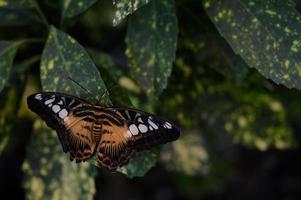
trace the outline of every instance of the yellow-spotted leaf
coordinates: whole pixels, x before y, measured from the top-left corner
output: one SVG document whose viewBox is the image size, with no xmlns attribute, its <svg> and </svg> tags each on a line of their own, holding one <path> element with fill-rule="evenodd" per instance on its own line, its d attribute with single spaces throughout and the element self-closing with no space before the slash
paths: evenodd
<svg viewBox="0 0 301 200">
<path fill-rule="evenodd" d="M 128 57 L 132 76 L 151 97 L 155 93 L 159 93 L 166 88 L 168 79 L 171 73 L 173 64 L 175 57 L 178 30 L 177 29 L 177 19 L 175 13 L 174 0 L 153 0 L 147 5 L 141 8 L 130 17 L 126 39 L 127 47 L 126 53 Z"/>
<path fill-rule="evenodd" d="M 0 0 L 0 25 L 9 26 L 16 26 L 27 25 L 32 23 L 41 22 L 39 16 L 36 11 L 35 7 L 34 0 Z"/>
<path fill-rule="evenodd" d="M 113 25 L 118 25 L 124 18 L 130 14 L 131 14 L 144 5 L 148 3 L 149 3 L 150 0 L 113 0 L 113 3 L 116 8 L 116 11 L 113 20 Z"/>
<path fill-rule="evenodd" d="M 97 0 L 59 0 L 61 1 L 62 13 L 62 18 L 71 18 L 75 16 L 80 14 L 85 11 L 94 4 Z"/>
<path fill-rule="evenodd" d="M 129 177 L 131 178 L 136 177 L 141 177 L 145 175 L 156 163 L 159 157 L 159 150 L 157 149 L 156 149 L 149 151 L 140 153 L 130 160 L 129 164 L 126 165 L 118 169 L 118 171 L 125 174 Z"/>
<path fill-rule="evenodd" d="M 102 100 L 106 104 L 110 104 L 110 101 L 108 97 L 103 98 L 103 94 L 107 91 L 99 72 L 87 53 L 75 39 L 54 27 L 51 27 L 47 41 L 41 59 L 41 78 L 43 90 L 48 91 L 53 91 L 66 93 L 80 97 L 92 102 L 99 100 Z"/>
<path fill-rule="evenodd" d="M 17 52 L 18 44 L 17 42 L 4 41 L 0 41 L 0 92 L 1 92 L 5 85 L 9 77 L 12 66 L 13 61 L 16 53 Z"/>
<path fill-rule="evenodd" d="M 205 9 L 222 36 L 227 40 L 232 47 L 234 51 L 242 57 L 250 67 L 254 67 L 263 75 L 278 84 L 282 84 L 290 88 L 296 88 L 301 89 L 301 58 L 300 54 L 301 48 L 301 15 L 295 8 L 294 2 L 290 0 L 286 1 L 272 1 L 250 0 L 205 0 L 203 3 Z"/>
<path fill-rule="evenodd" d="M 8 8 L 17 9 L 23 9 L 35 7 L 33 5 L 33 0 L 1 0 L 0 3 L 0 8 L 4 8 L 4 7 Z"/>
<path fill-rule="evenodd" d="M 26 193 L 26 199 L 66 199 L 79 200 L 83 199 L 92 200 L 95 193 L 95 186 L 94 179 L 95 173 L 92 165 L 85 163 L 80 164 L 80 165 L 70 161 L 68 157 L 62 153 L 62 149 L 55 132 L 50 130 L 42 120 L 37 120 L 34 124 L 34 131 L 31 138 L 30 144 L 27 146 L 26 157 L 22 167 L 25 174 L 24 182 L 24 186 Z"/>
</svg>

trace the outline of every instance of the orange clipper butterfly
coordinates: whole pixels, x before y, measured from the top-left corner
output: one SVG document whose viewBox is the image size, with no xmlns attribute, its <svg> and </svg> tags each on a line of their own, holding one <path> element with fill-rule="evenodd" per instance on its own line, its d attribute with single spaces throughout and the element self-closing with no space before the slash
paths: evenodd
<svg viewBox="0 0 301 200">
<path fill-rule="evenodd" d="M 82 99 L 73 96 L 60 93 L 50 92 L 43 92 L 30 95 L 27 99 L 28 107 L 34 112 L 41 116 L 48 126 L 56 131 L 65 153 L 69 152 L 71 161 L 81 162 L 89 159 L 95 154 L 97 154 L 97 159 L 100 165 L 110 171 L 116 171 L 117 168 L 127 164 L 130 158 L 134 156 L 136 152 L 147 150 L 155 146 L 176 140 L 180 135 L 180 131 L 169 121 L 139 110 L 114 107 L 103 107 L 99 105 L 94 105 Z"/>
</svg>

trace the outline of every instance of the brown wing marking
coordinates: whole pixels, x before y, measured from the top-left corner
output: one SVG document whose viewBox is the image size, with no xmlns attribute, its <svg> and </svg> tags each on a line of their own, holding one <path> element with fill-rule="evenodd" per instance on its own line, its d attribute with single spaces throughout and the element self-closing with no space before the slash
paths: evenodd
<svg viewBox="0 0 301 200">
<path fill-rule="evenodd" d="M 93 124 L 93 122 L 87 121 L 85 121 L 86 116 L 84 117 L 76 117 L 71 114 L 69 116 L 64 119 L 64 124 L 65 122 L 66 129 L 61 131 L 58 131 L 58 135 L 62 145 L 65 153 L 70 152 L 70 159 L 72 162 L 75 158 L 76 162 L 78 162 L 85 161 L 91 157 L 94 152 L 96 143 L 94 137 L 92 130 Z"/>
<path fill-rule="evenodd" d="M 116 171 L 117 168 L 122 166 L 128 163 L 129 159 L 134 155 L 136 151 L 133 149 L 128 147 L 129 138 L 128 129 L 126 125 L 122 126 L 110 125 L 103 125 L 102 136 L 102 137 L 98 146 L 97 151 L 98 161 L 100 165 L 110 171 Z"/>
</svg>

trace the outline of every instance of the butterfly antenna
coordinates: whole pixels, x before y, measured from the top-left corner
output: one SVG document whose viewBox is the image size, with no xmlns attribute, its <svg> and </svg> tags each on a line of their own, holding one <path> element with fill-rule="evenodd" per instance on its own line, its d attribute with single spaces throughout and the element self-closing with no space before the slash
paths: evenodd
<svg viewBox="0 0 301 200">
<path fill-rule="evenodd" d="M 81 85 L 80 83 L 73 79 L 68 75 L 66 75 L 67 74 L 63 72 L 63 76 L 64 74 L 66 78 L 70 80 L 80 87 L 80 88 L 84 90 L 92 96 L 94 95 L 91 91 Z M 103 98 L 107 95 L 109 95 L 109 90 L 110 90 L 117 85 L 114 85 L 108 89 L 107 88 L 101 96 L 101 98 Z"/>
<path fill-rule="evenodd" d="M 113 85 L 109 87 L 109 88 L 105 90 L 101 96 L 101 98 L 103 98 L 107 96 L 105 95 L 109 95 L 109 91 L 113 89 L 112 88 L 116 87 L 118 85 L 116 84 Z"/>
<path fill-rule="evenodd" d="M 70 77 L 68 76 L 67 78 L 73 82 L 77 85 L 88 93 L 92 96 L 93 96 L 92 92 L 86 88 L 84 87 L 76 81 Z"/>
</svg>

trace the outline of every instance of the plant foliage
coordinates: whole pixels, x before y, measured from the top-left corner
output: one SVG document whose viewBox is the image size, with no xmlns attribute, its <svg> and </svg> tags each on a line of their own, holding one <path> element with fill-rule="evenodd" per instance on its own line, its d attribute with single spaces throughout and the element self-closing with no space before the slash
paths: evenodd
<svg viewBox="0 0 301 200">
<path fill-rule="evenodd" d="M 151 151 L 141 153 L 118 171 L 130 177 L 143 177 L 159 160 L 167 169 L 190 176 L 204 175 L 217 172 L 220 166 L 216 163 L 227 163 L 228 155 L 236 144 L 262 151 L 270 149 L 288 149 L 296 146 L 295 130 L 292 124 L 300 121 L 301 108 L 299 104 L 301 100 L 300 35 L 301 14 L 296 10 L 294 1 L 224 0 L 205 0 L 201 2 L 178 0 L 114 0 L 108 4 L 95 0 L 58 0 L 54 1 L 20 0 L 0 0 L 0 102 L 0 156 L 5 156 L 22 144 L 27 149 L 22 169 L 25 174 L 24 185 L 28 199 L 92 199 L 95 193 L 96 157 L 84 164 L 77 165 L 68 161 L 68 155 L 64 154 L 55 133 L 26 108 L 26 97 L 30 94 L 39 91 L 50 91 L 67 93 L 94 102 L 100 101 L 107 106 L 133 107 L 158 114 L 175 121 L 182 130 L 183 139 L 164 148 L 160 157 L 161 148 L 156 148 Z M 18 131 L 22 126 L 28 127 L 24 132 Z M 110 16 L 104 20 L 99 15 Z"/>
</svg>

